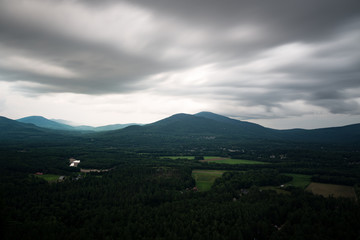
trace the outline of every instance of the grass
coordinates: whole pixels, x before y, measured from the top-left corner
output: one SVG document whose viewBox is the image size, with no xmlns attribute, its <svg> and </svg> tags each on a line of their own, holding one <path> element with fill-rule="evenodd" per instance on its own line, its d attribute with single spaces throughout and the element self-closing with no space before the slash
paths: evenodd
<svg viewBox="0 0 360 240">
<path fill-rule="evenodd" d="M 196 182 L 196 187 L 197 187 L 199 191 L 206 191 L 210 190 L 211 187 L 216 179 L 222 176 L 222 174 L 226 171 L 218 170 L 193 170 L 192 173 L 192 175 Z"/>
<path fill-rule="evenodd" d="M 35 175 L 35 176 L 43 179 L 47 181 L 48 182 L 55 182 L 59 179 L 60 175 L 49 174 L 46 174 L 42 175 Z"/>
<path fill-rule="evenodd" d="M 317 183 L 312 182 L 306 189 L 306 191 L 312 192 L 312 193 L 317 195 L 321 195 L 325 197 L 333 196 L 334 197 L 342 197 L 356 199 L 356 196 L 354 188 L 350 186 L 340 185 L 331 184 Z"/>
<path fill-rule="evenodd" d="M 221 158 L 222 157 L 214 156 L 204 156 L 204 160 L 209 160 L 217 158 Z M 224 159 L 226 159 L 225 157 Z"/>
<path fill-rule="evenodd" d="M 310 184 L 311 180 L 311 175 L 295 174 L 283 174 L 285 175 L 293 177 L 293 180 L 285 184 L 285 186 L 292 186 L 302 188 L 304 189 L 305 188 Z"/>
</svg>

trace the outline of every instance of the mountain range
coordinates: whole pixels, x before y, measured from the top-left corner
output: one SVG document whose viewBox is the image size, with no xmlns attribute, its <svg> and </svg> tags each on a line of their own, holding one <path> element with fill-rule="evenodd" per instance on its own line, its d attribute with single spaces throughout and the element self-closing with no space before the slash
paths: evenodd
<svg viewBox="0 0 360 240">
<path fill-rule="evenodd" d="M 209 112 L 201 112 L 193 115 L 180 113 L 150 124 L 142 125 L 110 125 L 96 128 L 83 126 L 77 127 L 64 124 L 38 116 L 34 116 L 20 119 L 16 121 L 4 117 L 0 117 L 0 139 L 24 139 L 36 136 L 38 137 L 52 135 L 69 135 L 83 134 L 80 136 L 89 136 L 100 141 L 111 142 L 122 144 L 148 144 L 152 143 L 163 144 L 170 142 L 174 144 L 181 142 L 220 142 L 225 141 L 229 142 L 256 141 L 276 141 L 334 143 L 360 143 L 360 124 L 356 124 L 339 127 L 324 128 L 309 130 L 300 129 L 278 130 L 264 127 L 258 124 L 233 119 Z"/>
<path fill-rule="evenodd" d="M 138 125 L 134 123 L 122 124 L 116 124 L 108 125 L 97 127 L 88 126 L 84 125 L 78 126 L 74 126 L 63 123 L 68 121 L 62 120 L 50 120 L 41 116 L 28 116 L 30 117 L 26 117 L 19 119 L 16 120 L 19 122 L 26 123 L 30 123 L 35 125 L 39 127 L 58 130 L 73 131 L 75 130 L 80 131 L 97 131 L 95 132 L 103 131 L 107 131 L 120 129 L 133 125 Z"/>
</svg>

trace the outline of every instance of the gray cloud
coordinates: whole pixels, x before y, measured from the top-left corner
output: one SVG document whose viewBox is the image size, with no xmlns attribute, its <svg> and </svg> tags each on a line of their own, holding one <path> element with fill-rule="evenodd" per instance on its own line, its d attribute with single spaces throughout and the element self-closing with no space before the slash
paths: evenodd
<svg viewBox="0 0 360 240">
<path fill-rule="evenodd" d="M 359 114 L 360 84 L 360 2 L 356 0 L 337 1 L 333 0 L 303 1 L 276 0 L 272 1 L 228 0 L 223 1 L 207 0 L 170 1 L 166 0 L 104 1 L 51 1 L 45 0 L 23 1 L 0 0 L 0 81 L 19 82 L 18 89 L 36 94 L 67 92 L 97 95 L 143 91 L 170 96 L 187 96 L 206 102 L 210 99 L 232 105 L 222 113 L 232 115 L 239 105 L 246 107 L 246 111 L 258 107 L 253 113 L 244 113 L 243 117 L 249 116 L 265 118 L 288 114 L 297 115 L 311 111 L 311 106 L 324 109 L 332 113 Z M 307 106 L 294 110 L 289 104 L 299 102 Z"/>
</svg>

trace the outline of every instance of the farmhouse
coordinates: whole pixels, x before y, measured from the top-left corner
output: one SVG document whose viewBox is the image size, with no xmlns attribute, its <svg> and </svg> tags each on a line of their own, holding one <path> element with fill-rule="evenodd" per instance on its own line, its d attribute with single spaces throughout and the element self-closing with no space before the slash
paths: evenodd
<svg viewBox="0 0 360 240">
<path fill-rule="evenodd" d="M 70 158 L 69 160 L 70 164 L 70 167 L 77 167 L 80 162 L 81 161 L 74 158 Z"/>
</svg>

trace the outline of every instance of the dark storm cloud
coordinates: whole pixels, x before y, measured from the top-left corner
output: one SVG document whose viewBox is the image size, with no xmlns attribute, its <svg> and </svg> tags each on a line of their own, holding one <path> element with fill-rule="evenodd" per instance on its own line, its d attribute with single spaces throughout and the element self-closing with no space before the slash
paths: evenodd
<svg viewBox="0 0 360 240">
<path fill-rule="evenodd" d="M 0 0 L 0 80 L 29 82 L 33 85 L 21 85 L 22 89 L 36 93 L 57 92 L 69 92 L 89 94 L 125 93 L 137 91 L 151 91 L 155 94 L 174 96 L 191 96 L 202 97 L 204 102 L 211 98 L 231 104 L 252 107 L 260 106 L 269 112 L 279 109 L 290 110 L 289 103 L 299 101 L 309 106 L 321 107 L 333 113 L 359 114 L 360 80 L 360 0 L 337 1 L 333 0 L 302 1 L 292 0 L 257 1 L 251 0 L 185 0 L 181 1 L 151 0 L 118 1 L 112 0 L 97 1 L 93 0 L 63 1 L 36 0 L 32 1 Z M 211 66 L 208 74 L 199 72 L 198 67 Z M 255 113 L 251 116 L 266 118 L 270 115 Z M 190 81 L 192 72 L 201 76 Z M 294 116 L 300 112 L 293 111 Z"/>
<path fill-rule="evenodd" d="M 136 86 L 137 82 L 141 82 L 145 77 L 174 67 L 171 63 L 161 62 L 156 59 L 146 56 L 136 55 L 117 49 L 113 46 L 100 43 L 84 41 L 64 35 L 62 32 L 54 32 L 47 29 L 38 28 L 25 22 L 19 22 L 9 17 L 7 12 L 0 15 L 0 50 L 3 54 L 3 61 L 5 56 L 21 56 L 26 58 L 39 60 L 66 69 L 75 73 L 72 78 L 54 76 L 41 74 L 21 68 L 10 68 L 6 65 L 0 65 L 1 80 L 8 81 L 27 81 L 35 83 L 42 84 L 42 86 L 35 86 L 29 90 L 44 92 L 70 92 L 90 94 L 100 94 L 132 91 L 138 88 L 142 89 L 145 86 Z"/>
</svg>

